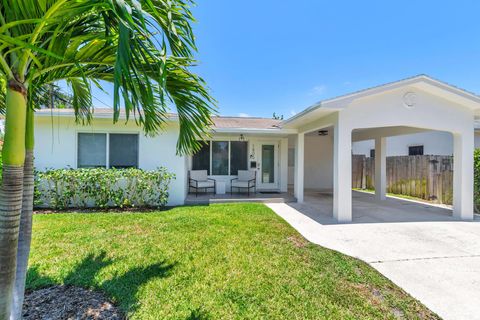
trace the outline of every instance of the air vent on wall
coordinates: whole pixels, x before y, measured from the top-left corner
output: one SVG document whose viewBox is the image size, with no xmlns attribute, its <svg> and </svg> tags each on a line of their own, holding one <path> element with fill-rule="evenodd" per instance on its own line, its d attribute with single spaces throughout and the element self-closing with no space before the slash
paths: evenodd
<svg viewBox="0 0 480 320">
<path fill-rule="evenodd" d="M 327 136 L 328 134 L 328 130 L 319 130 L 318 133 L 319 136 Z"/>
</svg>

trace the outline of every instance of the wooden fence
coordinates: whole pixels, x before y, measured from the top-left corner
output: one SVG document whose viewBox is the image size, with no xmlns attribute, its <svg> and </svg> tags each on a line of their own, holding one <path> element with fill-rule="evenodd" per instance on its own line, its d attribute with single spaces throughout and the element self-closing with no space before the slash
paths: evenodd
<svg viewBox="0 0 480 320">
<path fill-rule="evenodd" d="M 389 193 L 410 196 L 432 201 L 437 203 L 452 204 L 453 188 L 453 156 L 444 156 L 424 155 L 422 156 L 399 156 L 387 157 L 386 161 L 387 179 L 387 192 Z M 360 189 L 374 189 L 375 173 L 375 167 L 374 158 L 366 157 L 363 155 L 353 155 L 352 160 L 352 187 Z"/>
</svg>

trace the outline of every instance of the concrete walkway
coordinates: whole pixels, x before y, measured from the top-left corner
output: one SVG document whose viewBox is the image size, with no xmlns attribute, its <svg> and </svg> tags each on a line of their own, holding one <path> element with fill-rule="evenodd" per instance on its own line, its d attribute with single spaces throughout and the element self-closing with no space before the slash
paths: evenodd
<svg viewBox="0 0 480 320">
<path fill-rule="evenodd" d="M 296 229 L 309 241 L 360 259 L 368 263 L 444 319 L 480 319 L 480 221 L 468 222 L 457 221 L 450 216 L 449 210 L 396 199 L 388 199 L 382 202 L 374 200 L 371 195 L 354 192 L 353 201 L 354 222 L 347 224 L 336 224 L 331 215 L 331 196 L 327 194 L 307 194 L 303 204 L 291 203 L 272 203 L 267 205 Z"/>
</svg>

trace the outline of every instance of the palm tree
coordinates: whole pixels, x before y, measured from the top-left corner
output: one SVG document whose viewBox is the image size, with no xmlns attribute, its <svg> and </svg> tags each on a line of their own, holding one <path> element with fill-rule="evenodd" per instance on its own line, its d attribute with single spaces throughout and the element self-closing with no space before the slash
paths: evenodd
<svg viewBox="0 0 480 320">
<path fill-rule="evenodd" d="M 203 80 L 189 70 L 194 65 L 193 54 L 196 50 L 191 24 L 193 18 L 189 8 L 192 2 L 185 0 L 0 0 L 0 86 L 4 84 L 0 99 L 0 107 L 5 109 L 5 138 L 3 150 L 3 183 L 0 192 L 0 289 L 0 319 L 20 319 L 30 241 L 33 198 L 33 184 L 34 112 L 46 87 L 63 80 L 70 86 L 77 122 L 87 124 L 92 118 L 91 85 L 99 87 L 106 81 L 113 83 L 114 109 L 113 122 L 118 121 L 122 104 L 127 116 L 143 127 L 146 134 L 154 134 L 160 131 L 170 109 L 175 108 L 179 116 L 180 132 L 176 151 L 182 155 L 199 149 L 197 138 L 207 134 L 215 102 L 210 96 Z"/>
</svg>

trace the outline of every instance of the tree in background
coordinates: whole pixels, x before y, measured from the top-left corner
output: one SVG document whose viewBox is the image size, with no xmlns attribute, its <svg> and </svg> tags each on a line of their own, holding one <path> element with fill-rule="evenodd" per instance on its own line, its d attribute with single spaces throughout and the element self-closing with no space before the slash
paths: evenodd
<svg viewBox="0 0 480 320">
<path fill-rule="evenodd" d="M 167 118 L 170 107 L 175 108 L 178 114 L 180 131 L 176 152 L 183 154 L 197 150 L 199 145 L 196 139 L 207 134 L 215 102 L 210 96 L 202 79 L 190 71 L 194 63 L 193 54 L 196 50 L 191 24 L 194 19 L 189 8 L 192 2 L 185 0 L 0 0 L 0 81 L 1 89 L 0 106 L 5 112 L 5 138 L 3 150 L 3 180 L 0 197 L 0 319 L 20 319 L 24 292 L 28 256 L 30 248 L 33 191 L 34 110 L 39 108 L 46 90 L 59 81 L 65 81 L 72 93 L 71 104 L 75 111 L 77 123 L 88 124 L 92 117 L 92 85 L 101 88 L 103 81 L 113 82 L 113 122 L 118 121 L 122 104 L 127 118 L 132 119 L 148 134 L 157 134 Z"/>
<path fill-rule="evenodd" d="M 72 103 L 73 97 L 62 89 L 60 86 L 52 83 L 42 87 L 42 92 L 39 96 L 38 105 L 41 108 L 57 109 L 72 108 Z"/>
<path fill-rule="evenodd" d="M 274 111 L 272 118 L 276 120 L 283 120 L 284 118 L 284 116 L 282 115 L 277 115 Z"/>
</svg>

